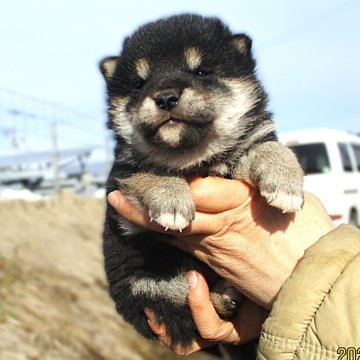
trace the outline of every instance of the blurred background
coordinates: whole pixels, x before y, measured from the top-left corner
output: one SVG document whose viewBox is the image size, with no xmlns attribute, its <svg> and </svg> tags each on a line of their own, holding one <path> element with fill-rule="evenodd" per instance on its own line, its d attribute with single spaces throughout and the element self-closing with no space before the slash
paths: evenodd
<svg viewBox="0 0 360 360">
<path fill-rule="evenodd" d="M 107 294 L 102 267 L 101 236 L 104 201 L 104 184 L 112 159 L 113 142 L 106 127 L 105 85 L 98 68 L 99 61 L 106 56 L 119 54 L 124 39 L 140 25 L 164 16 L 187 12 L 220 17 L 235 32 L 244 32 L 252 37 L 259 76 L 270 96 L 270 107 L 280 133 L 315 128 L 329 128 L 353 134 L 360 134 L 359 86 L 360 82 L 360 3 L 355 0 L 304 0 L 300 2 L 257 0 L 209 0 L 205 2 L 185 0 L 178 2 L 163 1 L 75 0 L 2 0 L 0 6 L 0 200 L 0 359 L 144 359 L 175 358 L 170 352 L 140 338 L 116 316 Z M 194 355 L 198 358 L 211 355 Z"/>
</svg>

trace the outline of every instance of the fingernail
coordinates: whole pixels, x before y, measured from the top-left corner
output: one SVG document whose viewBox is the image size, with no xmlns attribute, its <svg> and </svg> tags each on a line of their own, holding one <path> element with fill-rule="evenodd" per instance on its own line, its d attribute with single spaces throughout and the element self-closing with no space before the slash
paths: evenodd
<svg viewBox="0 0 360 360">
<path fill-rule="evenodd" d="M 108 199 L 107 197 L 109 203 L 112 207 L 117 208 L 119 203 L 119 200 L 118 191 L 114 191 L 110 193 L 109 192 Z"/>
<path fill-rule="evenodd" d="M 149 322 L 155 323 L 155 319 L 154 312 L 149 308 L 144 308 L 144 312 Z"/>
<path fill-rule="evenodd" d="M 190 289 L 192 289 L 196 287 L 198 283 L 198 277 L 196 272 L 195 271 L 191 271 L 187 273 L 187 278 L 188 284 Z"/>
<path fill-rule="evenodd" d="M 144 308 L 144 312 L 147 319 L 148 323 L 153 331 L 155 332 L 159 330 L 161 328 L 161 324 L 157 322 L 156 317 L 155 319 L 155 314 L 153 310 L 149 308 Z"/>
</svg>

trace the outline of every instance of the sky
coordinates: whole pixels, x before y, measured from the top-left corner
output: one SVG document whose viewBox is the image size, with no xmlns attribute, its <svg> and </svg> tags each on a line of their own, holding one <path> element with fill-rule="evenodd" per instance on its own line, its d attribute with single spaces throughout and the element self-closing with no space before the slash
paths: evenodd
<svg viewBox="0 0 360 360">
<path fill-rule="evenodd" d="M 120 54 L 123 39 L 130 34 L 140 25 L 164 16 L 187 12 L 219 17 L 236 33 L 244 32 L 252 37 L 254 54 L 258 65 L 257 71 L 270 97 L 269 108 L 273 113 L 279 132 L 308 128 L 325 127 L 360 133 L 360 2 L 356 0 L 305 0 L 299 1 L 277 0 L 206 0 L 201 1 L 187 0 L 178 1 L 152 0 L 123 1 L 119 0 L 0 0 L 0 88 L 9 90 L 66 106 L 97 119 L 102 127 L 105 122 L 104 82 L 98 69 L 98 63 L 104 56 Z"/>
</svg>

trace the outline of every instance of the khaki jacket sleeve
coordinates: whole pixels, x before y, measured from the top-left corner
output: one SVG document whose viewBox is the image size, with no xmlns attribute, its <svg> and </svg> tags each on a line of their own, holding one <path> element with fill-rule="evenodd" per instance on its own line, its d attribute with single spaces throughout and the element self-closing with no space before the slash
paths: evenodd
<svg viewBox="0 0 360 360">
<path fill-rule="evenodd" d="M 342 225 L 329 233 L 308 249 L 292 275 L 283 285 L 276 301 L 268 318 L 264 323 L 260 338 L 257 359 L 267 360 L 298 359 L 314 360 L 327 359 L 360 359 L 360 230 L 348 225 Z"/>
</svg>

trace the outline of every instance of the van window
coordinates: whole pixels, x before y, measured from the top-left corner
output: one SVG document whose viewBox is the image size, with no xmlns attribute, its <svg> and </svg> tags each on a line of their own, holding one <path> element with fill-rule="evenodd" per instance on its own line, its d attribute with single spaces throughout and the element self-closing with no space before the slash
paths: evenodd
<svg viewBox="0 0 360 360">
<path fill-rule="evenodd" d="M 355 144 L 351 144 L 352 147 L 354 152 L 356 164 L 357 170 L 360 171 L 360 145 Z"/>
<path fill-rule="evenodd" d="M 306 144 L 292 145 L 288 147 L 294 152 L 298 159 L 306 175 L 307 174 L 317 174 L 326 173 L 330 172 L 330 166 L 329 159 L 326 147 L 324 143 L 309 143 L 311 144 Z"/>
<path fill-rule="evenodd" d="M 347 145 L 344 143 L 338 143 L 338 147 L 340 152 L 342 162 L 343 170 L 346 172 L 352 172 L 353 170 Z"/>
</svg>

